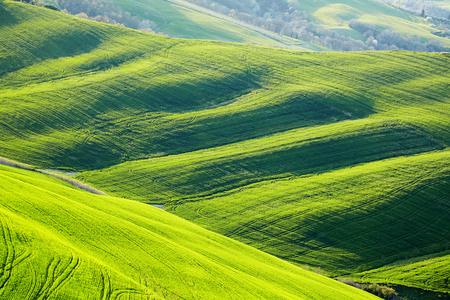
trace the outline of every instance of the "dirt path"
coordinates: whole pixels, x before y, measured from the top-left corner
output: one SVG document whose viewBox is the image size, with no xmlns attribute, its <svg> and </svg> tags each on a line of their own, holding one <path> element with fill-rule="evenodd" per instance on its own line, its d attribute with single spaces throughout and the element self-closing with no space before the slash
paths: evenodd
<svg viewBox="0 0 450 300">
<path fill-rule="evenodd" d="M 48 175 L 57 178 L 70 184 L 75 187 L 94 194 L 99 195 L 107 195 L 107 194 L 91 186 L 69 177 L 62 175 L 58 174 L 51 170 L 42 169 L 38 169 L 34 168 L 29 165 L 13 161 L 3 157 L 0 157 L 0 164 L 12 167 L 28 170 Z"/>
</svg>

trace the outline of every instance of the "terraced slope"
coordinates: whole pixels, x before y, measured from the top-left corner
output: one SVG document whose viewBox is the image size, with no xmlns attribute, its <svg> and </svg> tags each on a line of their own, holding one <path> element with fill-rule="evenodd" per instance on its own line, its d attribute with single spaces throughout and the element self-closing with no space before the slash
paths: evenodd
<svg viewBox="0 0 450 300">
<path fill-rule="evenodd" d="M 36 173 L 0 165 L 0 268 L 0 298 L 7 299 L 194 299 L 200 298 L 217 299 L 229 298 L 304 299 L 318 298 L 337 299 L 377 299 L 371 295 L 322 276 L 306 271 L 257 250 L 201 228 L 156 208 L 133 201 L 89 194 L 72 188 L 53 178 Z"/>
</svg>

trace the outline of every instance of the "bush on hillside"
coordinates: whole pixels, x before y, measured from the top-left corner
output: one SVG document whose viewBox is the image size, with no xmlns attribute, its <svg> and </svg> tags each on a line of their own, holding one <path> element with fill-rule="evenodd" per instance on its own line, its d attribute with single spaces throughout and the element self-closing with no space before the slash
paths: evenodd
<svg viewBox="0 0 450 300">
<path fill-rule="evenodd" d="M 395 291 L 394 289 L 386 286 L 379 285 L 375 283 L 369 284 L 371 285 L 361 284 L 356 282 L 351 279 L 341 279 L 337 281 L 339 281 L 348 285 L 358 288 L 375 295 L 383 299 L 390 300 L 397 300 L 401 299 Z"/>
</svg>

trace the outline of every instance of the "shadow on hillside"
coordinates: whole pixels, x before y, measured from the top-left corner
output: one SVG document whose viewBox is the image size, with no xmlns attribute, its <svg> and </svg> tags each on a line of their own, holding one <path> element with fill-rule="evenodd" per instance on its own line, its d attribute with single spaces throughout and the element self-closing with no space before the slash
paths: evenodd
<svg viewBox="0 0 450 300">
<path fill-rule="evenodd" d="M 8 27 L 19 23 L 20 21 L 19 19 L 15 17 L 6 9 L 8 5 L 8 4 L 1 1 L 0 2 L 0 31 L 2 27 Z"/>
<path fill-rule="evenodd" d="M 37 10 L 35 15 L 26 10 L 22 11 L 17 9 L 16 4 L 6 4 L 0 4 L 0 29 L 5 31 L 5 35 L 1 41 L 2 45 L 9 55 L 4 59 L 0 60 L 0 78 L 7 74 L 46 60 L 73 56 L 90 52 L 98 47 L 102 42 L 99 33 L 91 30 L 82 23 L 78 23 L 78 20 L 69 19 L 63 26 L 61 22 L 55 23 L 57 27 L 43 26 L 41 32 L 30 33 L 30 25 L 26 22 L 31 22 L 29 18 L 35 19 L 37 23 L 42 18 L 49 18 L 53 17 L 56 21 L 62 13 L 48 10 L 46 13 Z M 16 25 L 21 26 L 23 22 L 25 28 L 15 29 Z"/>
<path fill-rule="evenodd" d="M 449 196 L 450 188 L 448 184 L 450 174 L 446 172 L 441 172 L 433 178 L 404 185 L 380 195 L 375 195 L 364 202 L 345 209 L 333 210 L 333 214 L 327 213 L 309 218 L 304 218 L 295 231 L 298 235 L 303 235 L 302 239 L 284 241 L 288 243 L 298 245 L 298 255 L 293 260 L 299 263 L 307 263 L 311 259 L 324 262 L 331 256 L 329 252 L 335 249 L 352 255 L 334 256 L 332 265 L 318 265 L 324 270 L 340 273 L 368 271 L 400 260 L 412 258 L 444 251 L 450 247 L 448 236 L 450 221 L 448 215 L 450 211 Z M 284 258 L 290 259 L 288 255 Z"/>
</svg>

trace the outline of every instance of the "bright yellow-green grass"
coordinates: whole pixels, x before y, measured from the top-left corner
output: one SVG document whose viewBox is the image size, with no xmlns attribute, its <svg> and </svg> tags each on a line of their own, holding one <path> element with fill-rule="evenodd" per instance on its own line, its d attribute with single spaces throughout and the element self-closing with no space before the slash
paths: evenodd
<svg viewBox="0 0 450 300">
<path fill-rule="evenodd" d="M 208 231 L 154 207 L 128 200 L 90 194 L 74 189 L 52 177 L 0 165 L 0 298 L 5 299 L 222 299 L 377 299 L 371 295 L 322 276 L 309 272 L 250 247 Z"/>
<path fill-rule="evenodd" d="M 147 201 L 174 198 L 165 205 L 169 211 L 215 231 L 237 239 L 269 253 L 300 264 L 319 266 L 332 275 L 343 274 L 375 268 L 400 259 L 442 251 L 450 247 L 448 239 L 450 232 L 449 204 L 450 186 L 450 152 L 445 150 L 408 157 L 403 157 L 369 163 L 313 176 L 302 176 L 302 167 L 280 179 L 261 177 L 262 182 L 251 184 L 250 176 L 254 162 L 249 159 L 231 163 L 225 166 L 217 164 L 213 154 L 206 159 L 191 162 L 184 160 L 156 159 L 155 164 L 130 163 L 80 177 L 115 194 L 121 195 L 142 196 Z M 202 198 L 191 195 L 196 191 L 200 194 L 215 185 L 217 181 L 230 190 Z M 325 161 L 338 154 L 315 149 L 308 149 L 313 153 L 307 158 L 304 153 L 297 154 L 308 164 L 314 154 Z M 290 157 L 285 157 L 277 162 L 280 168 L 288 168 L 299 163 L 295 153 Z M 349 146 L 365 152 L 363 147 L 350 142 Z M 171 168 L 171 164 L 178 165 L 179 171 L 177 176 Z M 185 173 L 186 165 L 192 166 L 192 171 Z M 183 191 L 190 197 L 180 197 Z M 275 152 L 272 157 L 280 157 Z M 209 169 L 203 166 L 209 163 Z"/>
<path fill-rule="evenodd" d="M 448 292 L 450 289 L 449 277 L 450 271 L 450 257 L 448 251 L 435 257 L 437 255 L 416 258 L 409 260 L 402 261 L 377 269 L 354 275 L 359 280 L 365 282 L 375 282 L 410 286 L 423 289 L 432 289 L 437 291 Z"/>
</svg>

